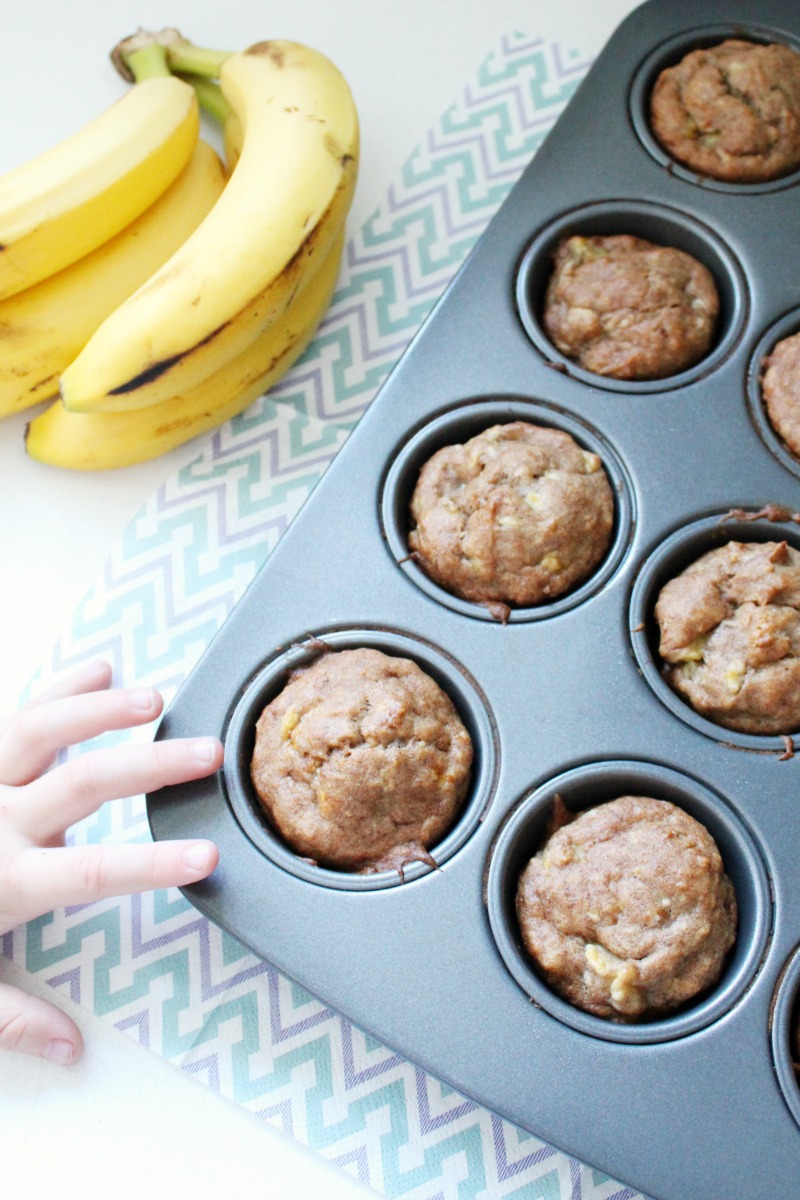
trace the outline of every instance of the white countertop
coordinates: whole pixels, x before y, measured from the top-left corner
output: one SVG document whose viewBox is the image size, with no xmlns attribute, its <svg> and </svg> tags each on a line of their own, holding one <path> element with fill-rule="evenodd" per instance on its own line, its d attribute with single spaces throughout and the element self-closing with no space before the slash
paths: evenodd
<svg viewBox="0 0 800 1200">
<path fill-rule="evenodd" d="M 244 0 L 201 6 L 191 0 L 173 0 L 166 9 L 152 0 L 28 0 L 7 5 L 3 18 L 2 130 L 0 172 L 10 169 L 82 125 L 121 94 L 122 86 L 107 58 L 113 43 L 136 29 L 175 25 L 195 43 L 233 50 L 269 37 L 287 37 L 316 46 L 337 62 L 353 88 L 362 124 L 361 172 L 349 228 L 358 228 L 372 213 L 412 149 L 460 91 L 503 34 L 515 31 L 555 38 L 576 49 L 596 52 L 636 2 L 627 0 L 433 0 L 275 0 L 267 6 Z M 0 1194 L 17 1200 L 48 1195 L 85 1200 L 150 1196 L 230 1196 L 344 1198 L 371 1194 L 312 1152 L 196 1082 L 94 1016 L 72 1006 L 86 1040 L 85 1058 L 69 1070 L 12 1054 L 0 1059 Z M 0 712 L 10 710 L 98 574 L 118 536 L 160 482 L 194 454 L 185 448 L 156 461 L 108 474 L 63 473 L 26 459 L 22 438 L 29 413 L 0 422 L 0 477 L 4 512 L 0 521 Z M 15 981 L 24 973 L 0 959 L 0 977 Z M 23 986 L 42 992 L 43 985 L 22 977 Z"/>
</svg>

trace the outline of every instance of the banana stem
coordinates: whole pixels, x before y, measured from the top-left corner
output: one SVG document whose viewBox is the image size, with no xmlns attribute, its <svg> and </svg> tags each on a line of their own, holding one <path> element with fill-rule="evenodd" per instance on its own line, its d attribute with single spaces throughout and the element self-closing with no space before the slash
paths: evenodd
<svg viewBox="0 0 800 1200">
<path fill-rule="evenodd" d="M 166 47 L 155 42 L 141 46 L 127 55 L 125 60 L 135 83 L 141 82 L 146 79 L 167 76 L 171 74 Z"/>
<path fill-rule="evenodd" d="M 209 79 L 214 79 L 218 78 L 221 65 L 230 56 L 232 52 L 219 51 L 196 46 L 187 40 L 181 40 L 171 43 L 167 48 L 167 56 L 169 67 L 174 73 L 189 74 Z"/>
<path fill-rule="evenodd" d="M 231 109 L 219 86 L 214 80 L 201 76 L 180 72 L 179 77 L 192 86 L 195 92 L 199 105 L 204 112 L 223 126 L 230 117 Z"/>
</svg>

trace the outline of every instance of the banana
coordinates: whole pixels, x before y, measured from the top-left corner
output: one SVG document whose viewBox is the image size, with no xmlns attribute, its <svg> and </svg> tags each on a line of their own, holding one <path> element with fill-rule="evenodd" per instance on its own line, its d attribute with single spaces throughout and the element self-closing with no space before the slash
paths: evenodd
<svg viewBox="0 0 800 1200">
<path fill-rule="evenodd" d="M 344 240 L 343 228 L 313 278 L 291 302 L 283 314 L 242 353 L 192 389 L 147 408 L 119 413 L 71 413 L 58 401 L 28 423 L 25 447 L 29 457 L 53 466 L 90 471 L 128 466 L 157 457 L 214 428 L 242 411 L 278 381 L 308 346 L 331 300 L 339 268 Z"/>
<path fill-rule="evenodd" d="M 181 79 L 169 75 L 143 80 L 77 133 L 0 178 L 0 299 L 13 295 L 59 271 L 111 238 L 138 216 L 172 183 L 189 160 L 199 133 L 199 111 L 193 89 Z"/>
<path fill-rule="evenodd" d="M 106 319 L 61 377 L 62 403 L 74 413 L 126 411 L 158 403 L 195 386 L 243 352 L 244 347 L 279 318 L 315 272 L 318 262 L 333 242 L 351 204 L 357 172 L 358 120 L 350 90 L 337 68 L 324 55 L 294 42 L 271 40 L 226 57 L 220 69 L 221 89 L 241 130 L 241 151 L 222 196 L 198 229 L 160 270 Z"/>
<path fill-rule="evenodd" d="M 227 177 L 218 155 L 204 140 L 198 140 L 189 163 L 161 197 L 114 237 L 63 270 L 16 295 L 0 302 L 0 417 L 58 395 L 58 377 L 80 351 L 101 322 L 176 251 L 211 209 L 222 192 Z"/>
</svg>

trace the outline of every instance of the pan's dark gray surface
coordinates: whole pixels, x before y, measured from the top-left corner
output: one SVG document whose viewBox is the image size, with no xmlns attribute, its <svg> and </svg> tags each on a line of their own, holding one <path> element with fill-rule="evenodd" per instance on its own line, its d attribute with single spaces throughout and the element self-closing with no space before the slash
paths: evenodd
<svg viewBox="0 0 800 1200">
<path fill-rule="evenodd" d="M 185 685 L 161 725 L 160 737 L 230 729 L 224 775 L 147 798 L 154 836 L 208 835 L 220 844 L 221 865 L 210 880 L 186 892 L 201 911 L 366 1030 L 494 1111 L 661 1200 L 778 1200 L 798 1194 L 800 1138 L 787 1043 L 789 1002 L 778 1001 L 782 1024 L 771 1049 L 771 1009 L 783 973 L 800 938 L 800 768 L 778 739 L 738 737 L 693 717 L 662 688 L 651 655 L 653 593 L 660 581 L 701 550 L 727 538 L 800 540 L 800 526 L 763 521 L 719 523 L 729 509 L 759 510 L 767 502 L 800 508 L 797 464 L 763 431 L 751 363 L 769 327 L 800 307 L 800 186 L 793 177 L 755 190 L 703 184 L 667 167 L 637 131 L 639 101 L 656 62 L 735 31 L 798 43 L 800 10 L 795 0 L 695 2 L 650 0 L 621 26 L 399 366 Z M 248 727 L 237 707 L 247 688 L 251 706 L 271 694 L 282 654 L 312 633 L 340 646 L 367 642 L 417 657 L 454 693 L 477 741 L 480 793 L 435 872 L 415 870 L 401 887 L 394 875 L 361 882 L 293 864 L 253 814 L 237 819 L 233 807 L 247 806 Z M 526 975 L 509 912 L 514 870 L 539 828 L 536 805 L 578 778 L 598 800 L 639 782 L 699 813 L 716 835 L 736 885 L 743 917 L 736 952 L 721 986 L 692 1011 L 632 1032 L 571 1012 Z M 410 564 L 397 565 L 415 446 L 436 445 L 436 417 L 449 435 L 469 434 L 478 424 L 525 414 L 566 427 L 607 459 L 619 495 L 617 539 L 606 571 L 569 601 L 498 623 L 473 606 L 443 601 Z M 657 385 L 627 386 L 553 366 L 535 317 L 547 249 L 559 230 L 637 233 L 693 249 L 715 272 L 724 300 L 719 346 L 700 369 Z"/>
</svg>

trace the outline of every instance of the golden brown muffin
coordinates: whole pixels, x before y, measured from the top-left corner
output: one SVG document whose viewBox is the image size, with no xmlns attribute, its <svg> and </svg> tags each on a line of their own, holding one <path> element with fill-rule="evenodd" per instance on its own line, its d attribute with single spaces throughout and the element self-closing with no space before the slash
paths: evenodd
<svg viewBox="0 0 800 1200">
<path fill-rule="evenodd" d="M 556 251 L 554 269 L 546 293 L 543 318 L 546 331 L 558 349 L 588 371 L 613 378 L 632 381 L 666 378 L 690 367 L 704 357 L 711 347 L 719 311 L 719 298 L 714 280 L 707 268 L 686 252 L 625 234 L 602 237 L 571 236 L 562 240 Z"/>
<path fill-rule="evenodd" d="M 727 728 L 750 734 L 790 734 L 800 727 L 800 553 L 784 541 L 756 543 L 731 542 L 702 556 L 662 589 L 654 610 L 660 629 L 660 653 L 666 664 L 665 676 L 670 685 L 702 715 Z"/>
<path fill-rule="evenodd" d="M 794 454 L 800 456 L 800 332 L 778 342 L 762 365 L 762 394 L 768 417 L 774 429 Z"/>
<path fill-rule="evenodd" d="M 661 72 L 651 96 L 651 127 L 656 138 L 673 158 L 700 174 L 723 181 L 752 183 L 777 179 L 800 167 L 800 54 L 783 44 L 765 45 L 732 38 L 713 47 L 690 52 L 680 63 Z"/>
<path fill-rule="evenodd" d="M 516 901 L 517 916 L 524 944 L 545 981 L 570 1004 L 595 1015 L 622 1023 L 663 1016 L 702 993 L 719 978 L 727 952 L 735 940 L 737 912 L 733 886 L 725 873 L 717 846 L 705 827 L 671 802 L 646 797 L 624 796 L 586 811 L 554 832 L 520 875 Z"/>
<path fill-rule="evenodd" d="M 588 576 L 608 550 L 614 516 L 613 492 L 598 455 L 583 450 L 567 432 L 517 421 L 491 427 L 463 444 L 446 446 L 435 453 L 422 468 L 411 502 L 412 527 L 408 543 L 426 573 L 446 590 L 471 601 L 531 606 L 560 595 Z"/>
<path fill-rule="evenodd" d="M 281 693 L 267 705 L 258 720 L 251 772 L 255 794 L 272 824 L 297 854 L 325 866 L 353 872 L 399 868 L 414 859 L 432 861 L 427 849 L 439 841 L 453 824 L 467 792 L 473 753 L 471 739 L 449 697 L 415 662 L 370 648 L 324 652 L 311 665 L 295 671 Z"/>
</svg>

